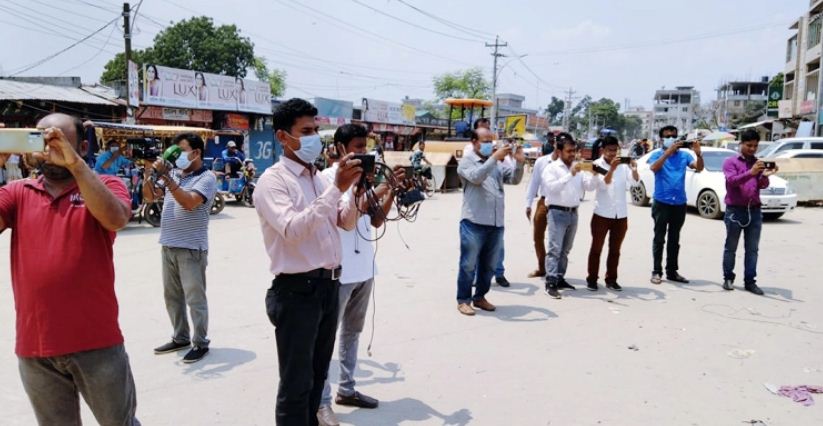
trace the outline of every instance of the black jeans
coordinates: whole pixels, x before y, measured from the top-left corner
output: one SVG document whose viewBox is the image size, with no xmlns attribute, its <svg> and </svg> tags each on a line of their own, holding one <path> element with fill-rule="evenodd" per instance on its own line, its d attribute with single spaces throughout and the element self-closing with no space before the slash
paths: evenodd
<svg viewBox="0 0 823 426">
<path fill-rule="evenodd" d="M 280 379 L 276 405 L 276 425 L 281 426 L 295 426 L 318 425 L 317 413 L 334 348 L 337 326 L 339 281 L 290 277 L 276 277 L 267 293 L 266 306 L 268 317 L 275 327 Z"/>
<path fill-rule="evenodd" d="M 655 201 L 652 206 L 652 216 L 654 220 L 653 260 L 653 273 L 662 275 L 663 268 L 662 261 L 664 246 L 666 246 L 667 257 L 666 264 L 666 274 L 670 276 L 676 274 L 679 268 L 678 262 L 680 233 L 685 220 L 687 207 L 685 205 L 671 205 Z"/>
</svg>

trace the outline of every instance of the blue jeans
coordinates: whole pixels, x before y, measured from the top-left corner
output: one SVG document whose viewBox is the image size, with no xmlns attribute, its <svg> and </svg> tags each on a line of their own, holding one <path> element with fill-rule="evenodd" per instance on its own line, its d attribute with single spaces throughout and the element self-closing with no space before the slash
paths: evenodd
<svg viewBox="0 0 823 426">
<path fill-rule="evenodd" d="M 725 280 L 734 280 L 736 276 L 734 272 L 736 254 L 741 231 L 744 235 L 744 246 L 745 250 L 744 265 L 744 284 L 752 284 L 756 283 L 756 270 L 758 257 L 759 243 L 762 226 L 762 213 L 760 208 L 751 208 L 727 206 L 724 219 L 726 227 L 726 238 L 723 257 L 723 271 Z"/>
<path fill-rule="evenodd" d="M 475 224 L 465 219 L 460 222 L 460 260 L 457 284 L 457 303 L 468 303 L 474 300 L 482 299 L 489 290 L 495 267 L 498 263 L 503 244 L 503 228 Z M 475 293 L 472 297 L 472 287 L 475 283 Z"/>
<path fill-rule="evenodd" d="M 568 212 L 560 210 L 550 209 L 548 212 L 548 246 L 546 262 L 546 270 L 547 274 L 546 279 L 547 283 L 556 283 L 563 278 L 566 272 L 568 263 L 568 255 L 573 245 L 578 223 L 578 214 L 576 211 L 572 212 Z"/>
<path fill-rule="evenodd" d="M 496 266 L 495 271 L 495 277 L 504 277 L 505 275 L 504 261 L 505 253 L 505 245 L 503 242 L 500 246 L 500 251 L 499 260 Z M 501 239 L 505 240 L 503 235 L 505 233 L 501 227 Z"/>
</svg>

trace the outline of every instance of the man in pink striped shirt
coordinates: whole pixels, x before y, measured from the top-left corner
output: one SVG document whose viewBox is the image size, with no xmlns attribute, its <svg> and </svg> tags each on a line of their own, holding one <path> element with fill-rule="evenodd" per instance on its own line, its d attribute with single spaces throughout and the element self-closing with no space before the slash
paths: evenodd
<svg viewBox="0 0 823 426">
<path fill-rule="evenodd" d="M 275 278 L 266 296 L 267 315 L 275 328 L 280 380 L 277 397 L 276 425 L 318 425 L 316 416 L 333 351 L 338 315 L 338 294 L 341 258 L 341 243 L 337 229 L 354 230 L 358 214 L 354 201 L 342 202 L 340 197 L 361 177 L 362 169 L 350 154 L 342 158 L 333 185 L 318 174 L 312 163 L 323 150 L 315 119 L 317 109 L 303 99 L 292 99 L 279 106 L 273 115 L 273 125 L 276 137 L 284 147 L 284 158 L 264 172 L 258 182 L 254 195 L 254 203 L 261 222 L 264 244 L 271 260 L 270 269 Z"/>
</svg>

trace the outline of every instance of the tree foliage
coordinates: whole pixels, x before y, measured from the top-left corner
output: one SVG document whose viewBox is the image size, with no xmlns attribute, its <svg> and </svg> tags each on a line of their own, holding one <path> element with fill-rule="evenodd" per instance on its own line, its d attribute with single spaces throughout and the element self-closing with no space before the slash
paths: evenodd
<svg viewBox="0 0 823 426">
<path fill-rule="evenodd" d="M 485 99 L 490 97 L 490 84 L 485 78 L 481 68 L 476 67 L 451 73 L 447 73 L 433 77 L 434 92 L 439 101 L 448 98 L 472 98 Z"/>
<path fill-rule="evenodd" d="M 258 78 L 271 84 L 273 94 L 280 95 L 285 89 L 285 71 L 269 70 L 265 66 L 265 60 L 254 56 L 254 45 L 250 39 L 241 35 L 239 29 L 234 25 L 215 25 L 210 17 L 200 16 L 178 22 L 166 28 L 155 36 L 153 46 L 146 49 L 132 50 L 132 60 L 140 65 L 151 63 L 171 67 L 237 77 L 246 77 L 249 69 L 254 70 Z M 106 64 L 100 79 L 104 82 L 121 81 L 127 79 L 127 68 L 123 52 L 118 54 Z"/>
<path fill-rule="evenodd" d="M 550 124 L 555 125 L 559 124 L 565 109 L 565 101 L 556 97 L 552 96 L 551 100 L 549 104 L 546 109 L 547 115 L 549 119 Z"/>
</svg>

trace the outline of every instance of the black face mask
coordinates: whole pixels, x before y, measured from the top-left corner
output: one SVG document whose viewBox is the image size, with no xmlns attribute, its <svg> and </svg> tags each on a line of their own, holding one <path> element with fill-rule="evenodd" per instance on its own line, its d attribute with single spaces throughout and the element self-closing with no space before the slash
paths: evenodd
<svg viewBox="0 0 823 426">
<path fill-rule="evenodd" d="M 49 180 L 54 181 L 63 181 L 72 178 L 71 172 L 66 168 L 43 163 L 40 167 L 44 177 Z"/>
</svg>

